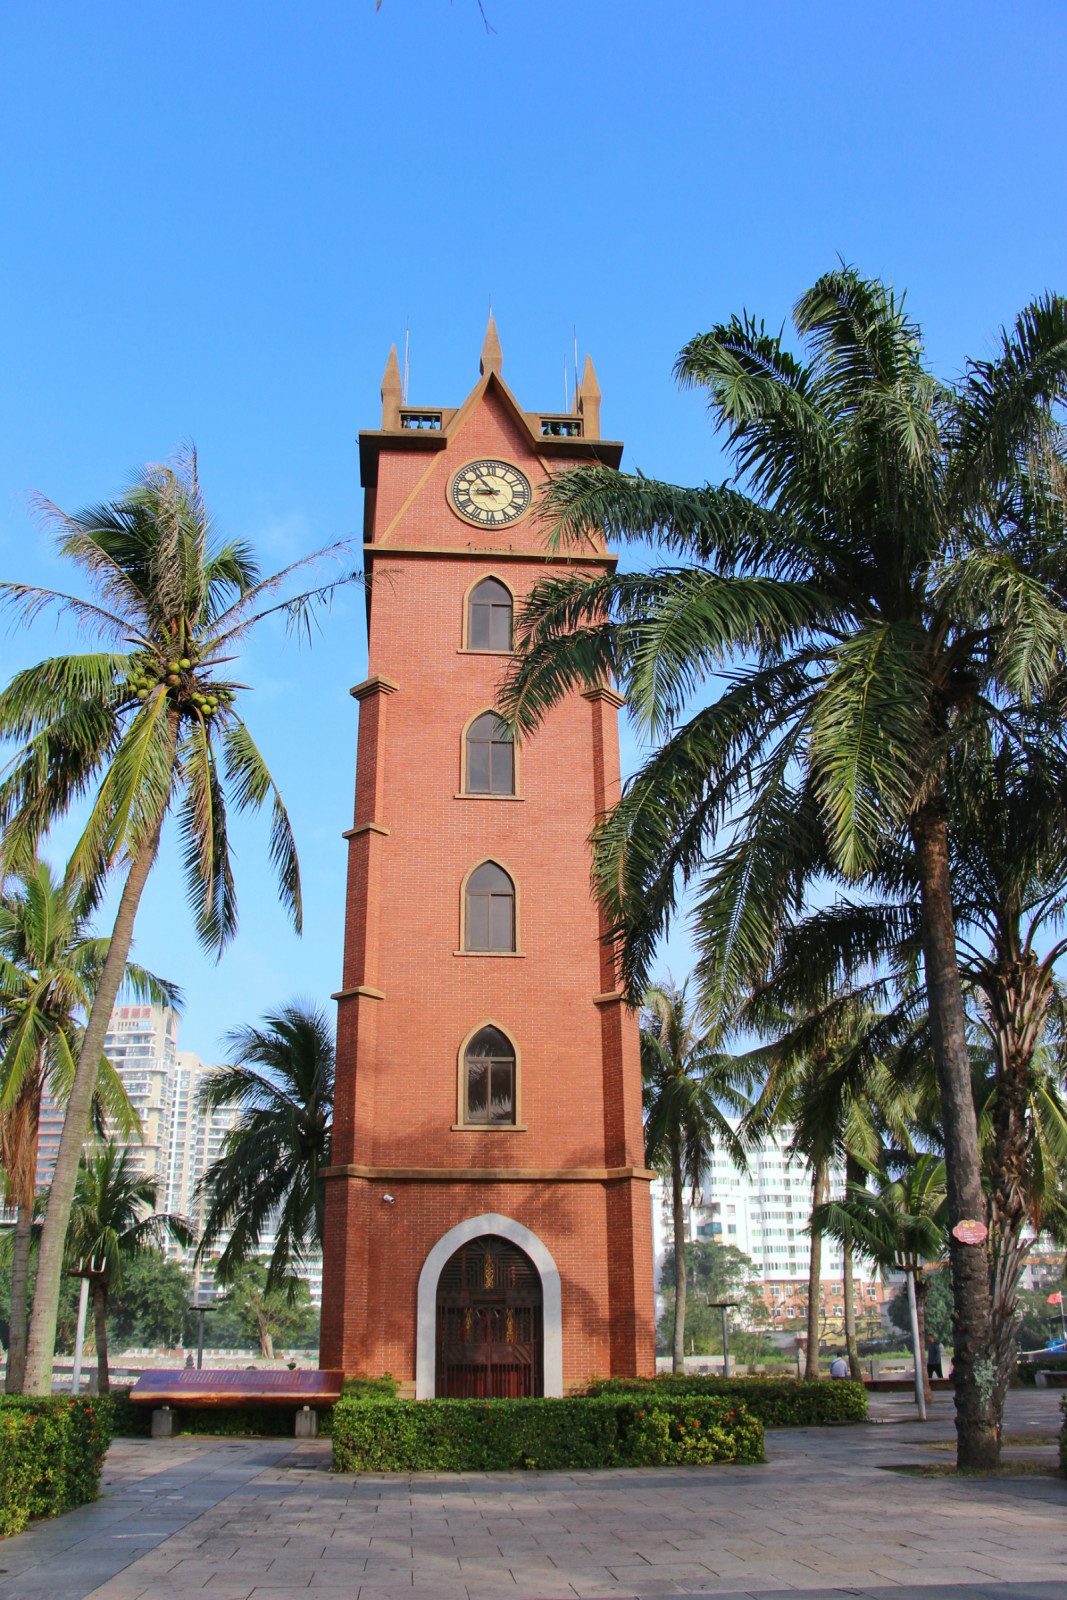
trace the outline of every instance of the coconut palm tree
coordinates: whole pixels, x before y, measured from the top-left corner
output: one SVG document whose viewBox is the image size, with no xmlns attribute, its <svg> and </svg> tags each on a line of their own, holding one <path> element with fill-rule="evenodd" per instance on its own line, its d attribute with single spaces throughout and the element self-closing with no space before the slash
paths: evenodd
<svg viewBox="0 0 1067 1600">
<path fill-rule="evenodd" d="M 230 1032 L 231 1064 L 211 1076 L 202 1088 L 203 1108 L 240 1107 L 240 1122 L 227 1134 L 221 1155 L 205 1170 L 198 1189 L 209 1204 L 196 1259 L 206 1259 L 223 1235 L 229 1235 L 215 1268 L 218 1281 L 231 1284 L 238 1268 L 258 1255 L 262 1236 L 273 1232 L 275 1243 L 268 1265 L 267 1292 L 293 1285 L 309 1254 L 322 1249 L 325 1183 L 322 1174 L 330 1159 L 335 1061 L 333 1030 L 321 1008 L 298 1001 L 266 1015 L 260 1027 L 245 1026 Z"/>
<path fill-rule="evenodd" d="M 947 1245 L 947 1192 L 944 1160 L 928 1152 L 914 1156 L 896 1152 L 883 1158 L 882 1166 L 870 1168 L 876 1182 L 876 1191 L 849 1185 L 844 1199 L 828 1201 L 813 1213 L 812 1226 L 858 1250 L 886 1269 L 905 1272 L 907 1280 L 915 1367 L 916 1401 L 922 1421 L 927 1417 L 924 1381 L 925 1316 L 925 1286 L 921 1277 L 924 1264 L 942 1259 Z M 889 1175 L 893 1164 L 900 1169 L 897 1176 Z"/>
<path fill-rule="evenodd" d="M 1025 1233 L 1043 1211 L 1067 1149 L 1060 1130 L 1059 1091 L 1067 1032 L 1067 996 L 1055 970 L 1067 946 L 1064 925 L 1067 888 L 1067 774 L 1055 745 L 1032 734 L 1022 749 L 999 740 L 948 763 L 945 790 L 959 969 L 963 982 L 978 1090 L 979 1131 L 985 1187 L 989 1199 L 990 1355 L 995 1372 L 992 1413 L 998 1436 L 1014 1358 L 1017 1293 L 1026 1257 Z M 878 895 L 838 900 L 785 928 L 779 940 L 774 975 L 767 988 L 783 1004 L 821 1006 L 863 966 L 872 974 L 866 995 L 894 1003 L 888 1022 L 910 1020 L 912 1056 L 930 1048 L 928 999 L 920 964 L 922 931 L 913 858 L 900 848 L 883 851 L 876 879 Z M 940 1118 L 934 1116 L 929 1132 L 941 1139 Z"/>
<path fill-rule="evenodd" d="M 225 809 L 272 809 L 270 852 L 283 904 L 299 932 L 302 899 L 295 842 L 282 798 L 236 706 L 242 686 L 226 670 L 247 633 L 267 615 L 281 614 L 293 630 L 307 633 L 317 609 L 330 601 L 336 582 L 283 600 L 277 597 L 301 562 L 263 580 L 248 544 L 216 538 L 200 490 L 194 453 L 172 466 L 147 466 L 118 500 L 68 517 L 45 501 L 42 512 L 57 530 L 58 552 L 83 570 L 95 597 L 91 600 L 15 583 L 0 584 L 0 596 L 28 622 L 47 609 L 71 616 L 110 648 L 94 654 L 55 657 L 17 674 L 0 696 L 0 736 L 22 743 L 0 787 L 0 816 L 7 862 L 25 860 L 51 822 L 82 796 L 92 795 L 89 819 L 70 859 L 69 875 L 97 893 L 110 872 L 120 871 L 122 886 L 115 922 L 80 1051 L 44 1222 L 28 1350 L 27 1385 L 34 1392 L 49 1393 L 64 1243 L 103 1040 L 127 959 L 136 913 L 168 813 L 176 812 L 196 933 L 204 945 L 220 953 L 237 929 L 237 908 Z"/>
<path fill-rule="evenodd" d="M 956 945 L 944 795 L 945 759 L 997 719 L 1010 730 L 1010 710 L 1057 695 L 1067 630 L 1061 585 L 1064 551 L 1062 483 L 1053 449 L 1067 382 L 1067 301 L 1049 295 L 1027 305 L 991 360 L 971 363 L 958 385 L 940 383 L 924 365 L 921 332 L 892 290 L 845 267 L 825 275 L 797 302 L 793 322 L 809 353 L 802 361 L 749 315 L 718 325 L 685 346 L 675 368 L 683 384 L 700 386 L 737 462 L 735 483 L 689 490 L 591 465 L 551 477 L 542 502 L 551 541 L 569 548 L 593 536 L 659 543 L 679 564 L 595 578 L 564 576 L 535 585 L 518 623 L 518 653 L 502 688 L 501 709 L 519 736 L 531 733 L 561 696 L 615 676 L 641 729 L 663 739 L 595 834 L 594 884 L 622 945 L 628 991 L 640 995 L 661 933 L 694 879 L 701 996 L 715 1014 L 729 1014 L 736 992 L 762 973 L 781 913 L 823 874 L 863 881 L 888 837 L 903 840 L 915 863 L 946 1149 L 951 1223 L 984 1217 L 981 1167 Z M 971 1231 L 950 1244 L 958 1334 L 955 1366 L 959 1463 L 967 1468 L 995 1464 L 998 1446 L 985 1374 L 990 1300 L 984 1250 Z M 717 673 L 713 703 L 691 711 L 694 692 Z"/>
<path fill-rule="evenodd" d="M 720 1140 L 741 1168 L 747 1164 L 744 1150 L 724 1107 L 740 1112 L 749 1107 L 732 1060 L 714 1048 L 711 1034 L 700 1032 L 699 1019 L 687 1000 L 687 983 L 678 988 L 669 978 L 666 984 L 648 987 L 642 999 L 641 1055 L 643 1082 L 646 1163 L 670 1179 L 672 1199 L 675 1310 L 672 1360 L 674 1373 L 684 1373 L 684 1346 L 687 1288 L 684 1190 L 699 1185 L 710 1162 L 715 1141 Z"/>
<path fill-rule="evenodd" d="M 27 1312 L 31 1232 L 35 1205 L 38 1135 L 42 1098 L 46 1090 L 57 1105 L 65 1105 L 74 1078 L 81 1037 L 107 950 L 107 941 L 94 936 L 89 929 L 82 888 L 54 878 L 48 863 L 36 860 L 10 881 L 0 897 L 0 1154 L 8 1203 L 17 1209 L 12 1242 L 12 1275 L 9 1348 L 4 1387 L 8 1393 L 21 1393 L 25 1375 Z M 106 1122 L 126 1138 L 141 1130 L 119 1077 L 104 1057 L 101 1062 L 94 1103 L 95 1120 L 101 1128 Z M 127 962 L 124 983 L 132 997 L 173 1005 L 179 997 L 175 986 Z"/>
<path fill-rule="evenodd" d="M 94 1317 L 99 1393 L 109 1392 L 107 1333 L 107 1309 L 110 1290 L 120 1287 L 123 1264 L 151 1249 L 161 1249 L 168 1237 L 184 1247 L 193 1244 L 196 1235 L 186 1219 L 174 1214 L 156 1212 L 157 1184 L 154 1177 L 139 1173 L 131 1165 L 130 1152 L 116 1141 L 108 1140 L 88 1151 L 80 1165 L 67 1242 L 66 1260 L 69 1272 L 89 1280 Z"/>
<path fill-rule="evenodd" d="M 756 993 L 738 1015 L 740 1022 L 767 1030 L 777 1022 L 777 1037 L 742 1057 L 746 1071 L 763 1078 L 762 1088 L 740 1131 L 747 1145 L 761 1143 L 771 1131 L 788 1130 L 791 1153 L 806 1157 L 812 1176 L 807 1337 L 805 1379 L 819 1378 L 819 1317 L 822 1268 L 822 1231 L 814 1219 L 829 1197 L 830 1168 L 834 1161 L 844 1159 L 853 1171 L 878 1158 L 882 1148 L 882 1131 L 890 1126 L 905 1140 L 912 1107 L 907 1090 L 873 1045 L 885 1048 L 887 1031 L 883 1020 L 862 998 L 845 991 L 818 1010 L 790 1018 L 772 1000 L 773 984 Z M 846 1316 L 852 1323 L 850 1359 L 855 1377 L 859 1375 L 855 1339 L 851 1249 L 845 1244 L 843 1272 Z"/>
</svg>

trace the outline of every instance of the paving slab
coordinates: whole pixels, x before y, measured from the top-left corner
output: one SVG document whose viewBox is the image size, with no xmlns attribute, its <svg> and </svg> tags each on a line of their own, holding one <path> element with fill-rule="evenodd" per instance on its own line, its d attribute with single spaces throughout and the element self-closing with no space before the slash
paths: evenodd
<svg viewBox="0 0 1067 1600">
<path fill-rule="evenodd" d="M 963 1600 L 1067 1600 L 1067 1483 L 1057 1477 L 925 1478 L 885 1469 L 951 1461 L 952 1405 L 939 1397 L 926 1426 L 917 1423 L 906 1403 L 876 1396 L 869 1425 L 770 1432 L 767 1466 L 568 1473 L 332 1476 L 328 1441 L 118 1440 L 108 1457 L 101 1501 L 0 1544 L 0 1600 L 282 1600 L 392 1600 L 428 1595 L 437 1600 L 691 1600 L 715 1594 L 721 1600 Z M 1010 1395 L 1005 1429 L 1019 1458 L 1038 1466 L 1054 1464 L 1059 1395 L 1017 1392 Z"/>
</svg>

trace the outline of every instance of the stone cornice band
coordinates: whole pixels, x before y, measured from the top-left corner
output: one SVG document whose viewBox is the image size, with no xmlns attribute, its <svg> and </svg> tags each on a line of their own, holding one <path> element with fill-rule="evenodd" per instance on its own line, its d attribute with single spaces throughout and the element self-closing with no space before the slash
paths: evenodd
<svg viewBox="0 0 1067 1600">
<path fill-rule="evenodd" d="M 360 701 L 372 694 L 378 692 L 389 694 L 398 692 L 400 686 L 395 682 L 379 674 L 374 674 L 351 688 L 349 692 L 351 696 Z"/>
<path fill-rule="evenodd" d="M 617 708 L 623 707 L 626 703 L 625 697 L 614 689 L 606 685 L 598 685 L 597 687 L 580 691 L 582 697 L 591 702 L 601 700 Z"/>
<path fill-rule="evenodd" d="M 377 543 L 364 545 L 365 564 L 385 556 L 410 557 L 438 557 L 495 562 L 519 561 L 546 564 L 609 566 L 613 571 L 618 561 L 618 554 L 605 552 L 601 554 L 582 552 L 555 553 L 542 550 L 483 548 L 465 546 L 420 546 Z"/>
<path fill-rule="evenodd" d="M 652 1181 L 656 1176 L 655 1172 L 642 1167 L 545 1169 L 535 1168 L 454 1168 L 450 1167 L 412 1168 L 355 1164 L 342 1164 L 320 1169 L 324 1178 L 352 1177 L 373 1181 L 402 1182 L 493 1182 L 497 1183 L 566 1182 L 595 1183 L 627 1181 Z"/>
</svg>

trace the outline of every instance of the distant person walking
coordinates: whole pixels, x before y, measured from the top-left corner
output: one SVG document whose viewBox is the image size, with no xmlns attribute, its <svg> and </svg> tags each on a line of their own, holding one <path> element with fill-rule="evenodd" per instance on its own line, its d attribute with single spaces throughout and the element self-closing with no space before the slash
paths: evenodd
<svg viewBox="0 0 1067 1600">
<path fill-rule="evenodd" d="M 943 1368 L 942 1347 L 936 1340 L 931 1340 L 928 1345 L 927 1362 L 927 1373 L 931 1383 L 935 1378 L 943 1379 L 944 1375 Z"/>
<path fill-rule="evenodd" d="M 850 1375 L 849 1363 L 839 1351 L 830 1364 L 830 1378 L 835 1379 L 848 1379 Z"/>
</svg>

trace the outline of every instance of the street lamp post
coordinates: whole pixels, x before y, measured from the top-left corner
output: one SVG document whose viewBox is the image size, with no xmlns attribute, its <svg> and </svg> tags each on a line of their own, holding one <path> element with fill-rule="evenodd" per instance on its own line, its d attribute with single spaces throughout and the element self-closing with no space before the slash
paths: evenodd
<svg viewBox="0 0 1067 1600">
<path fill-rule="evenodd" d="M 197 1357 L 196 1362 L 197 1371 L 202 1369 L 206 1312 L 214 1306 L 217 1296 L 211 1291 L 207 1291 L 197 1288 L 189 1302 L 190 1308 L 198 1313 Z"/>
<path fill-rule="evenodd" d="M 710 1309 L 719 1309 L 721 1313 L 723 1346 L 723 1378 L 729 1378 L 728 1316 L 729 1308 L 738 1306 L 739 1302 L 733 1300 L 713 1301 L 708 1297 L 706 1303 Z"/>
</svg>

